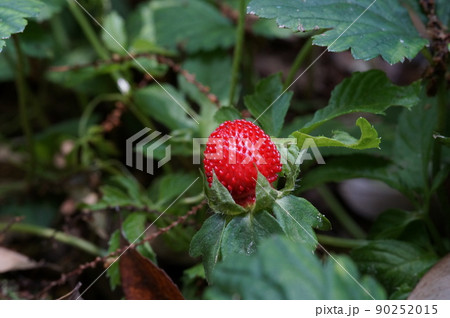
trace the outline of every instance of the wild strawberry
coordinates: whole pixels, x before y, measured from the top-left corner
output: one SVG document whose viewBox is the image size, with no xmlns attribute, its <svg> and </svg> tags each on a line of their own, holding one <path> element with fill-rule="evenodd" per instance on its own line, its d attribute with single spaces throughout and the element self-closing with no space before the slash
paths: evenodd
<svg viewBox="0 0 450 318">
<path fill-rule="evenodd" d="M 277 175 L 281 170 L 280 154 L 268 135 L 260 128 L 251 122 L 244 120 L 237 120 L 223 122 L 209 137 L 204 154 L 204 166 L 207 179 L 210 188 L 213 180 L 213 170 L 218 179 L 229 191 L 236 203 L 242 206 L 246 206 L 255 202 L 255 191 L 257 175 L 257 169 L 271 184 L 277 179 Z"/>
</svg>

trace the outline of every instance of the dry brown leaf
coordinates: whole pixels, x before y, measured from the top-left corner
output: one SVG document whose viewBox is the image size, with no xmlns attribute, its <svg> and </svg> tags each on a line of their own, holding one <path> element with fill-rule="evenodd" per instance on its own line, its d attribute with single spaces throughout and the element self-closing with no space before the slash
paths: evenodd
<svg viewBox="0 0 450 318">
<path fill-rule="evenodd" d="M 3 273 L 11 271 L 22 270 L 32 269 L 40 266 L 40 264 L 30 259 L 26 256 L 22 254 L 16 252 L 2 247 L 0 247 L 0 273 Z"/>
<path fill-rule="evenodd" d="M 123 254 L 119 260 L 120 273 L 122 286 L 126 299 L 141 300 L 180 300 L 184 299 L 178 288 L 166 273 L 155 265 L 149 260 L 140 255 L 135 249 L 130 249 Z"/>
</svg>

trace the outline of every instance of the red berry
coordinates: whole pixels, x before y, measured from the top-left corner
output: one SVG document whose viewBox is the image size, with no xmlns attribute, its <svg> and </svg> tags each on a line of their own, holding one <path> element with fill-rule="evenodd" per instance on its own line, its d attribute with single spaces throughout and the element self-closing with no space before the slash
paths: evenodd
<svg viewBox="0 0 450 318">
<path fill-rule="evenodd" d="M 256 167 L 267 179 L 271 184 L 276 180 L 281 169 L 280 154 L 268 135 L 260 128 L 251 122 L 244 120 L 237 120 L 223 122 L 209 137 L 204 154 L 204 165 L 205 171 L 210 188 L 211 187 L 214 171 L 218 179 L 229 191 L 236 203 L 242 206 L 246 206 L 255 202 L 255 191 L 257 175 Z"/>
</svg>

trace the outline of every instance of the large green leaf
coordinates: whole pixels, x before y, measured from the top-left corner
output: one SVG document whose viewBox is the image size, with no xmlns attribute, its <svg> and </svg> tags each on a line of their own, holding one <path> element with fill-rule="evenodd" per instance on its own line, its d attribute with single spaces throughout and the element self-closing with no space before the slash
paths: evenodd
<svg viewBox="0 0 450 318">
<path fill-rule="evenodd" d="M 427 44 L 427 40 L 421 38 L 412 23 L 406 9 L 397 0 L 332 0 L 310 1 L 288 0 L 252 0 L 249 5 L 247 11 L 261 17 L 275 19 L 280 27 L 284 27 L 299 31 L 305 31 L 319 29 L 329 29 L 324 33 L 314 36 L 314 44 L 321 46 L 327 46 L 329 51 L 340 52 L 350 48 L 353 55 L 356 59 L 368 60 L 380 55 L 391 64 L 403 61 L 405 57 L 409 59 L 414 58 L 423 47 Z"/>
<path fill-rule="evenodd" d="M 394 240 L 381 240 L 377 241 L 373 241 L 366 245 L 352 251 L 352 257 L 356 262 L 362 272 L 373 275 L 386 287 L 390 294 L 400 289 L 404 289 L 406 284 L 411 290 L 415 285 L 423 274 L 437 261 L 437 256 L 430 252 L 408 243 Z"/>
<path fill-rule="evenodd" d="M 283 86 L 280 74 L 275 74 L 262 80 L 257 84 L 255 93 L 253 95 L 249 95 L 244 98 L 245 105 L 251 113 L 258 121 L 267 134 L 271 136 L 278 136 L 283 126 L 284 121 L 293 93 L 291 92 L 287 92 L 283 94 Z"/>
<path fill-rule="evenodd" d="M 164 0 L 161 4 L 159 8 L 155 5 L 154 19 L 155 23 L 157 40 L 158 44 L 165 46 L 169 48 L 174 48 L 178 45 L 182 46 L 185 50 L 191 53 L 201 51 L 210 51 L 219 48 L 228 48 L 233 45 L 235 38 L 234 28 L 231 22 L 226 18 L 214 7 L 210 4 L 204 1 L 195 0 L 171 1 Z"/>
<path fill-rule="evenodd" d="M 273 210 L 277 220 L 288 237 L 294 241 L 300 243 L 312 251 L 316 250 L 317 243 L 317 239 L 313 228 L 324 230 L 331 230 L 331 225 L 327 218 L 320 213 L 310 202 L 303 198 L 297 197 L 290 195 L 277 200 Z"/>
<path fill-rule="evenodd" d="M 400 210 L 388 210 L 379 215 L 379 216 L 376 220 L 372 226 L 369 234 L 369 238 L 376 240 L 383 239 L 396 239 L 400 237 L 410 223 L 414 221 L 420 220 L 420 216 L 416 213 Z"/>
<path fill-rule="evenodd" d="M 380 143 L 380 139 L 376 130 L 365 118 L 361 117 L 357 119 L 356 124 L 361 129 L 361 135 L 359 140 L 353 137 L 346 132 L 340 131 L 334 131 L 332 138 L 330 138 L 323 136 L 312 136 L 302 132 L 303 131 L 297 131 L 291 134 L 293 137 L 297 138 L 297 143 L 299 148 L 303 148 L 307 145 L 321 147 L 343 147 L 353 149 L 361 149 L 378 148 Z"/>
<path fill-rule="evenodd" d="M 215 266 L 220 259 L 220 248 L 226 223 L 226 219 L 224 215 L 218 214 L 214 214 L 206 220 L 199 231 L 193 236 L 190 246 L 190 255 L 194 257 L 203 256 L 203 263 L 205 270 L 205 274 L 208 280 L 211 282 L 211 276 Z"/>
<path fill-rule="evenodd" d="M 214 274 L 214 284 L 206 291 L 206 298 L 215 299 L 331 299 L 385 299 L 384 290 L 370 277 L 360 277 L 355 265 L 348 257 L 334 257 L 338 263 L 329 258 L 325 265 L 305 247 L 284 237 L 277 236 L 264 241 L 256 253 L 250 256 L 236 255 L 230 257 L 216 267 Z"/>
<path fill-rule="evenodd" d="M 394 144 L 392 158 L 400 168 L 398 176 L 405 186 L 422 194 L 429 189 L 429 168 L 432 150 L 434 142 L 433 133 L 437 120 L 437 115 L 436 98 L 427 98 L 423 92 L 421 103 L 416 106 L 410 111 L 405 110 L 399 118 L 399 124 L 397 128 Z"/>
<path fill-rule="evenodd" d="M 5 45 L 5 39 L 9 38 L 13 34 L 22 32 L 27 24 L 25 18 L 37 16 L 44 5 L 42 2 L 35 0 L 2 0 L 0 3 L 0 53 Z"/>
<path fill-rule="evenodd" d="M 395 85 L 389 80 L 384 72 L 376 70 L 361 73 L 359 72 L 353 73 L 351 77 L 346 79 L 334 88 L 331 97 L 327 106 L 315 112 L 314 117 L 300 130 L 306 134 L 330 119 L 346 114 L 357 112 L 365 112 L 377 114 L 383 114 L 388 107 L 397 105 L 410 108 L 419 102 L 420 82 L 416 82 L 408 86 L 399 86 Z"/>
<path fill-rule="evenodd" d="M 233 218 L 229 223 L 225 229 L 222 242 L 221 243 L 221 250 L 223 258 L 224 259 L 236 254 L 241 254 L 248 255 L 252 254 L 256 251 L 259 244 L 262 240 L 276 234 L 282 234 L 283 231 L 276 219 L 266 211 L 255 213 L 248 213 L 244 215 L 240 215 Z"/>
<path fill-rule="evenodd" d="M 151 85 L 136 91 L 134 96 L 137 106 L 146 114 L 165 125 L 171 130 L 193 127 L 196 125 L 192 118 L 188 115 L 188 111 L 195 119 L 196 115 L 190 109 L 187 103 L 182 96 L 172 85 L 165 84 L 161 87 L 158 85 Z"/>
<path fill-rule="evenodd" d="M 116 53 L 123 55 L 127 54 L 123 48 L 127 48 L 127 35 L 125 27 L 125 21 L 117 12 L 113 11 L 105 16 L 103 23 L 103 27 L 101 36 L 103 41 L 108 49 Z"/>
</svg>

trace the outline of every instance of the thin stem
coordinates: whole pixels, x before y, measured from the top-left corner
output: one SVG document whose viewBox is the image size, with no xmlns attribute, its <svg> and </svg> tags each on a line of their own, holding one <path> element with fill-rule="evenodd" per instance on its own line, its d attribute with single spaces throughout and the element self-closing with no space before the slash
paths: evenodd
<svg viewBox="0 0 450 318">
<path fill-rule="evenodd" d="M 299 52 L 296 57 L 286 78 L 283 89 L 284 90 L 288 88 L 294 80 L 294 78 L 297 72 L 300 68 L 304 61 L 309 55 L 312 49 L 312 38 L 309 38 L 305 44 L 303 46 Z"/>
<path fill-rule="evenodd" d="M 53 239 L 60 242 L 77 248 L 88 253 L 96 256 L 104 254 L 104 251 L 95 245 L 83 239 L 49 228 L 42 227 L 30 224 L 16 223 L 9 227 L 8 231 L 20 233 L 30 234 L 46 238 Z M 6 223 L 0 222 L 0 231 L 10 225 Z"/>
<path fill-rule="evenodd" d="M 349 215 L 334 195 L 326 186 L 323 185 L 316 188 L 320 194 L 324 199 L 333 212 L 334 215 L 339 222 L 348 232 L 350 234 L 356 238 L 361 239 L 366 237 L 365 233 L 362 229 Z"/>
<path fill-rule="evenodd" d="M 245 27 L 246 5 L 246 0 L 240 0 L 239 12 L 239 16 L 237 28 L 236 39 L 236 45 L 234 51 L 232 70 L 231 82 L 229 98 L 229 104 L 233 106 L 233 102 L 235 95 L 239 75 L 240 66 L 241 62 L 243 49 L 244 35 Z"/>
<path fill-rule="evenodd" d="M 360 247 L 365 245 L 369 242 L 365 240 L 343 238 L 330 236 L 317 234 L 317 237 L 320 244 L 330 246 L 344 248 L 355 248 Z"/>
<path fill-rule="evenodd" d="M 27 146 L 30 157 L 30 164 L 27 175 L 29 181 L 33 180 L 33 177 L 36 165 L 36 159 L 34 145 L 34 140 L 33 135 L 32 128 L 30 124 L 27 106 L 27 86 L 25 81 L 24 66 L 24 58 L 23 54 L 19 40 L 17 36 L 13 36 L 13 41 L 15 48 L 17 56 L 17 64 L 16 83 L 18 95 L 19 108 L 21 125 L 24 132 L 26 138 Z"/>
<path fill-rule="evenodd" d="M 73 1 L 68 1 L 69 8 L 83 31 L 85 35 L 99 56 L 103 59 L 108 59 L 109 57 L 108 51 L 104 47 L 100 42 L 97 37 L 94 31 L 86 17 L 77 4 Z"/>
</svg>

